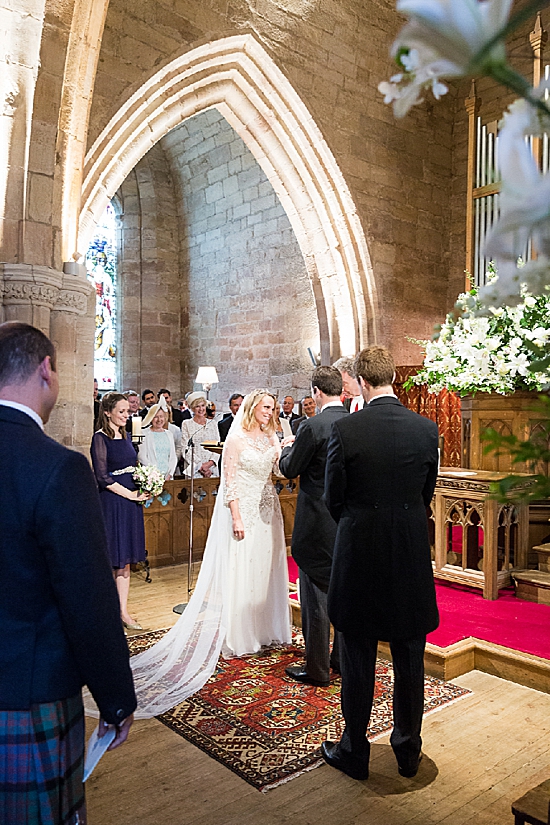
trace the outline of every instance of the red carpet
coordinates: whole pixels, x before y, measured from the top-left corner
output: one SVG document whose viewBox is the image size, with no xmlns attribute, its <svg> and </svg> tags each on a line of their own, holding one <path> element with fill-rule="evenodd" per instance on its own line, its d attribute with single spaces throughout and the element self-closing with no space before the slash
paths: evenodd
<svg viewBox="0 0 550 825">
<path fill-rule="evenodd" d="M 516 598 L 512 589 L 501 590 L 497 601 L 490 601 L 483 599 L 481 592 L 472 588 L 440 582 L 436 582 L 437 601 L 440 613 L 440 627 L 426 638 L 428 642 L 441 647 L 446 647 L 461 640 L 472 637 L 550 660 L 550 606 L 520 600 Z M 297 575 L 297 567 L 293 559 L 289 558 L 289 580 L 295 583 Z"/>
<path fill-rule="evenodd" d="M 516 598 L 512 589 L 501 590 L 498 599 L 494 601 L 484 600 L 480 591 L 458 585 L 436 582 L 437 600 L 440 613 L 440 627 L 426 638 L 428 642 L 441 647 L 445 647 L 468 637 L 473 637 L 542 658 L 550 660 L 550 606 L 524 601 Z"/>
</svg>

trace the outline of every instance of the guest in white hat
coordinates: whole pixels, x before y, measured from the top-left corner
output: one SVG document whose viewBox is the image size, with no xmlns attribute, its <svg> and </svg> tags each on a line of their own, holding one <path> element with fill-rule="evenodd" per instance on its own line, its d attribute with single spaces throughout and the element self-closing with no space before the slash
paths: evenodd
<svg viewBox="0 0 550 825">
<path fill-rule="evenodd" d="M 185 467 L 184 474 L 188 477 L 203 478 L 218 477 L 219 473 L 218 465 L 219 456 L 202 447 L 201 443 L 206 441 L 219 442 L 219 434 L 217 424 L 214 419 L 207 419 L 206 414 L 207 399 L 203 392 L 193 392 L 187 398 L 187 404 L 193 415 L 192 419 L 184 420 L 181 427 L 182 433 L 182 455 L 185 461 Z M 193 437 L 194 450 L 193 455 L 193 467 L 191 467 L 191 458 L 192 450 L 190 441 Z"/>
<path fill-rule="evenodd" d="M 138 456 L 140 464 L 156 466 L 167 480 L 173 478 L 177 463 L 177 458 L 174 437 L 167 427 L 169 415 L 165 398 L 161 394 L 159 403 L 152 406 L 143 420 L 142 429 L 145 429 L 145 435 L 139 449 Z"/>
</svg>

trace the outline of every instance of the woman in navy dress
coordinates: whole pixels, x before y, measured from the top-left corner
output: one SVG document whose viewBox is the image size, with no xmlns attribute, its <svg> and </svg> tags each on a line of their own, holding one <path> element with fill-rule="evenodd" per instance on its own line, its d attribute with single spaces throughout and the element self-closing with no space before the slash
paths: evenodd
<svg viewBox="0 0 550 825">
<path fill-rule="evenodd" d="M 149 496 L 139 493 L 133 480 L 133 475 L 137 462 L 137 456 L 131 440 L 126 437 L 126 422 L 128 415 L 128 402 L 122 394 L 111 392 L 103 396 L 98 417 L 98 429 L 93 437 L 91 448 L 92 462 L 99 489 L 107 535 L 108 547 L 118 592 L 122 621 L 125 627 L 131 629 L 142 629 L 138 622 L 129 614 L 127 605 L 130 581 L 130 565 L 145 560 L 145 541 L 142 502 Z"/>
</svg>

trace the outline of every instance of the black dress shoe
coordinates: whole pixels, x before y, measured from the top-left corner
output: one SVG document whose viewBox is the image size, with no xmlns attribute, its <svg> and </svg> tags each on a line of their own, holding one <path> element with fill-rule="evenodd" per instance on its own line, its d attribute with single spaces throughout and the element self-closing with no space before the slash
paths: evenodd
<svg viewBox="0 0 550 825">
<path fill-rule="evenodd" d="M 329 765 L 341 771 L 352 778 L 358 780 L 364 780 L 368 779 L 369 773 L 368 765 L 364 765 L 348 756 L 345 756 L 342 752 L 339 743 L 335 743 L 328 741 L 324 741 L 321 746 L 321 752 L 324 759 Z"/>
<path fill-rule="evenodd" d="M 291 678 L 301 683 L 319 687 L 326 687 L 330 684 L 329 680 L 325 681 L 317 680 L 310 678 L 304 667 L 299 665 L 285 667 L 285 673 Z"/>
<path fill-rule="evenodd" d="M 422 751 L 418 757 L 416 761 L 407 764 L 402 765 L 398 763 L 398 771 L 400 775 L 406 778 L 411 778 L 415 777 L 418 771 L 418 768 L 423 756 Z"/>
</svg>

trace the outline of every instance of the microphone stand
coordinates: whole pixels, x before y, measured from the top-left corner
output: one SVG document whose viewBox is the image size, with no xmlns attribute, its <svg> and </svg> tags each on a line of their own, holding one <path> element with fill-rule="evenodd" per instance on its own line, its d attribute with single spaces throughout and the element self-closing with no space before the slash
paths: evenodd
<svg viewBox="0 0 550 825">
<path fill-rule="evenodd" d="M 195 446 L 194 439 L 201 430 L 206 428 L 207 424 L 205 424 L 197 431 L 192 435 L 188 442 L 187 449 L 191 448 L 191 458 L 190 465 L 191 469 L 190 484 L 189 526 L 189 545 L 188 566 L 187 577 L 188 581 L 187 602 L 179 604 L 173 607 L 173 612 L 181 615 L 189 603 L 191 592 L 191 575 L 193 560 L 193 524 L 194 502 L 194 454 Z"/>
</svg>

